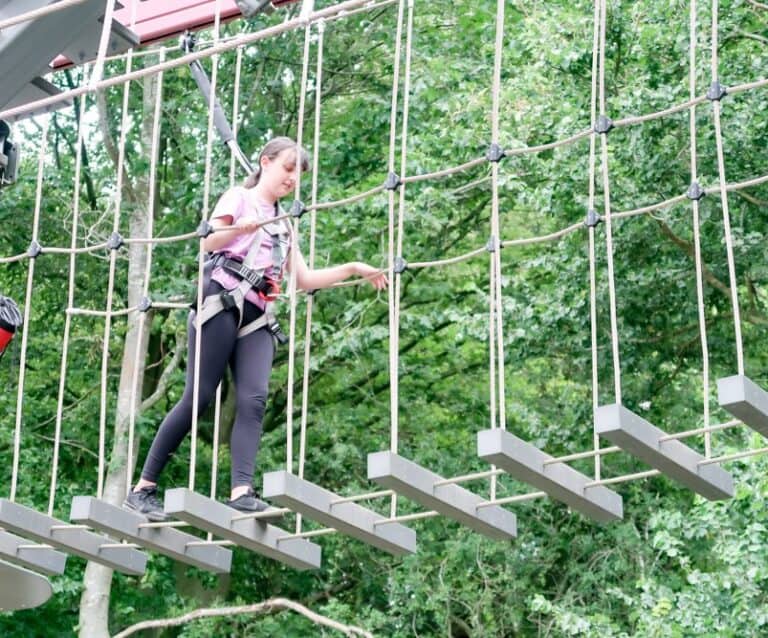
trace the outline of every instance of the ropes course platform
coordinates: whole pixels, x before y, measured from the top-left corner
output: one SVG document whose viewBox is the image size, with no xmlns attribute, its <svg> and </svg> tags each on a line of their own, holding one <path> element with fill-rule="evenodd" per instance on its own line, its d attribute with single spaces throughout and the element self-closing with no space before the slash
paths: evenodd
<svg viewBox="0 0 768 638">
<path fill-rule="evenodd" d="M 486 502 L 483 498 L 456 484 L 435 485 L 444 478 L 390 451 L 382 451 L 368 454 L 368 478 L 418 503 L 460 523 L 473 530 L 495 540 L 509 540 L 515 538 L 517 534 L 515 514 L 499 506 L 478 507 Z"/>
<path fill-rule="evenodd" d="M 66 552 L 101 564 L 128 575 L 143 575 L 146 566 L 147 555 L 132 548 L 115 546 L 115 542 L 109 537 L 92 532 L 80 526 L 67 523 L 6 499 L 0 499 L 0 526 L 24 536 L 60 549 Z"/>
<path fill-rule="evenodd" d="M 0 561 L 0 611 L 9 611 L 34 608 L 43 604 L 50 598 L 53 592 L 51 584 L 45 577 L 23 568 Z"/>
<path fill-rule="evenodd" d="M 65 569 L 67 555 L 54 549 L 41 546 L 31 546 L 28 540 L 4 531 L 0 531 L 0 557 L 5 560 L 48 575 L 62 574 Z"/>
<path fill-rule="evenodd" d="M 9 108 L 61 93 L 54 85 L 39 77 L 51 71 L 50 62 L 61 52 L 72 62 L 81 63 L 94 58 L 99 44 L 102 28 L 101 20 L 105 13 L 105 2 L 101 0 L 84 0 L 79 3 L 46 15 L 12 25 L 3 30 L 0 42 L 0 76 L 3 81 L 3 89 L 0 98 L 0 108 Z M 108 49 L 110 53 L 121 53 L 138 44 L 139 38 L 117 21 L 113 21 Z M 0 20 L 9 19 L 30 11 L 40 9 L 50 4 L 49 0 L 12 0 L 0 4 Z M 24 115 L 27 117 L 57 109 L 72 103 L 72 99 L 66 99 L 50 107 Z"/>
<path fill-rule="evenodd" d="M 281 505 L 354 538 L 396 556 L 412 553 L 416 551 L 416 531 L 397 523 L 380 525 L 386 518 L 374 511 L 352 502 L 336 502 L 342 498 L 334 493 L 286 471 L 276 471 L 265 474 L 263 480 L 263 494 L 265 498 L 270 498 Z"/>
<path fill-rule="evenodd" d="M 768 393 L 744 375 L 735 375 L 717 380 L 719 405 L 751 428 L 765 437 L 768 437 Z"/>
<path fill-rule="evenodd" d="M 598 408 L 595 413 L 595 431 L 628 453 L 640 459 L 669 477 L 676 480 L 695 492 L 710 500 L 726 499 L 733 497 L 733 480 L 730 474 L 717 465 L 700 465 L 704 457 L 676 439 L 662 440 L 667 434 L 627 408 L 619 404 L 608 404 Z"/>
<path fill-rule="evenodd" d="M 510 476 L 527 483 L 545 492 L 553 499 L 563 502 L 571 508 L 602 523 L 623 519 L 623 501 L 619 494 L 603 486 L 590 484 L 593 480 L 564 463 L 551 463 L 553 457 L 507 431 L 499 428 L 479 432 L 477 438 L 478 457 L 497 466 L 507 472 Z"/>
<path fill-rule="evenodd" d="M 90 496 L 75 496 L 72 502 L 70 517 L 72 521 L 88 524 L 94 528 L 122 539 L 132 542 L 181 562 L 215 573 L 227 573 L 231 570 L 232 553 L 229 549 L 215 545 L 198 546 L 189 544 L 202 539 L 170 527 L 149 527 L 145 517 L 141 515 L 110 504 Z"/>
<path fill-rule="evenodd" d="M 287 535 L 285 530 L 260 520 L 249 518 L 239 518 L 243 514 L 217 501 L 201 495 L 186 488 L 176 488 L 165 491 L 164 510 L 167 514 L 236 544 L 300 570 L 319 568 L 321 561 L 321 546 L 300 538 L 281 538 Z"/>
</svg>

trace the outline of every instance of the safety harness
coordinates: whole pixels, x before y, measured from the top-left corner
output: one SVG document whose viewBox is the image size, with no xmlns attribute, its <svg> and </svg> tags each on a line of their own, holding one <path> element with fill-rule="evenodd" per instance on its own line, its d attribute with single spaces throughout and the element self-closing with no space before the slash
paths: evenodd
<svg viewBox="0 0 768 638">
<path fill-rule="evenodd" d="M 22 324 L 22 317 L 17 305 L 11 298 L 0 295 L 0 358 L 2 358 L 6 348 L 12 339 L 17 329 Z"/>
<path fill-rule="evenodd" d="M 282 278 L 290 244 L 290 229 L 283 219 L 279 222 L 272 222 L 261 227 L 243 261 L 231 258 L 221 253 L 217 254 L 205 264 L 203 286 L 207 288 L 215 268 L 221 267 L 241 280 L 239 285 L 231 290 L 225 290 L 220 293 L 206 296 L 202 304 L 200 321 L 202 325 L 222 311 L 237 309 L 239 315 L 238 324 L 238 339 L 266 326 L 277 344 L 286 344 L 288 339 L 281 329 L 274 314 L 273 303 L 280 293 L 280 282 Z M 244 326 L 242 324 L 246 294 L 253 289 L 265 303 L 264 313 Z M 254 268 L 253 263 L 260 248 L 263 237 L 262 231 L 271 237 L 272 243 L 271 264 L 261 268 Z"/>
</svg>

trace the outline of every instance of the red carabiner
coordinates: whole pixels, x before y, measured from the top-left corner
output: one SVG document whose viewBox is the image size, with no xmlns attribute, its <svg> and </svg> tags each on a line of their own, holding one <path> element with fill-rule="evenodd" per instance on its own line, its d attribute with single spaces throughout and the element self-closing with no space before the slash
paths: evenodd
<svg viewBox="0 0 768 638">
<path fill-rule="evenodd" d="M 274 302 L 279 297 L 281 290 L 280 283 L 277 281 L 270 278 L 265 278 L 266 290 L 259 290 L 258 293 L 259 297 L 266 302 Z"/>
</svg>

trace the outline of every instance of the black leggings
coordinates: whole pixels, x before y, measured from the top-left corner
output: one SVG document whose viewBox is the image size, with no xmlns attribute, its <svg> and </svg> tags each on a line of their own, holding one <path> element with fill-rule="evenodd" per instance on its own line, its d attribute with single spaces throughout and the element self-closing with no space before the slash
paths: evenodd
<svg viewBox="0 0 768 638">
<path fill-rule="evenodd" d="M 238 340 L 237 310 L 222 311 L 203 325 L 201 335 L 201 353 L 198 407 L 198 416 L 203 413 L 212 400 L 228 364 L 233 372 L 236 395 L 236 416 L 230 439 L 231 461 L 231 486 L 252 485 L 256 457 L 262 434 L 262 423 L 268 392 L 268 382 L 274 355 L 273 337 L 266 327 L 255 331 Z M 171 457 L 191 429 L 195 356 L 195 337 L 194 316 L 191 312 L 188 324 L 188 350 L 190 354 L 187 366 L 185 390 L 182 397 L 161 423 L 151 446 L 141 474 L 142 479 L 155 482 Z M 242 327 L 262 314 L 258 306 L 246 301 Z M 217 294 L 224 289 L 213 280 L 209 285 L 206 294 Z"/>
</svg>

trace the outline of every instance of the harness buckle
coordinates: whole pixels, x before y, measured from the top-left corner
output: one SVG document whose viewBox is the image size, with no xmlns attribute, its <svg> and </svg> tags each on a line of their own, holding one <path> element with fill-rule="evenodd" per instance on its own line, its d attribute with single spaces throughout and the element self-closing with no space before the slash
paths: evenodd
<svg viewBox="0 0 768 638">
<path fill-rule="evenodd" d="M 244 279 L 253 286 L 257 286 L 260 282 L 262 278 L 256 271 L 246 267 L 242 268 L 241 273 Z"/>
<path fill-rule="evenodd" d="M 271 323 L 267 323 L 267 328 L 280 345 L 284 345 L 288 343 L 289 339 L 282 330 L 278 322 L 276 320 Z"/>
<path fill-rule="evenodd" d="M 235 299 L 233 295 L 226 291 L 224 291 L 219 294 L 221 301 L 223 310 L 228 311 L 237 308 L 237 304 Z"/>
</svg>

